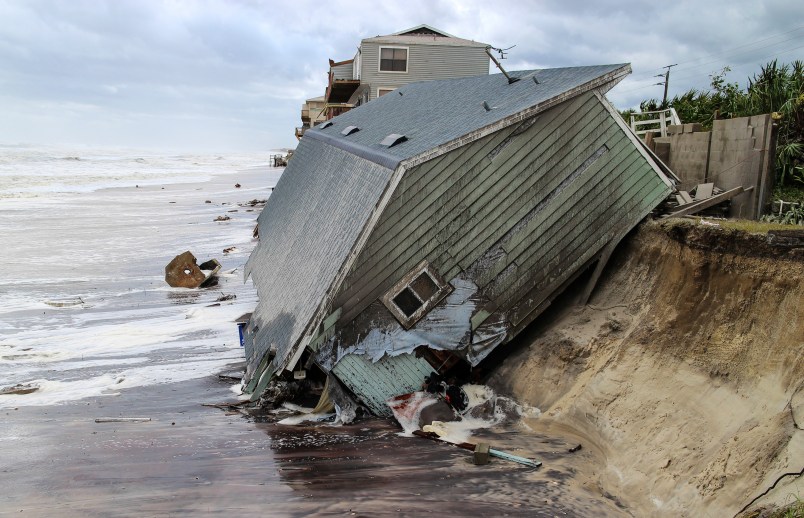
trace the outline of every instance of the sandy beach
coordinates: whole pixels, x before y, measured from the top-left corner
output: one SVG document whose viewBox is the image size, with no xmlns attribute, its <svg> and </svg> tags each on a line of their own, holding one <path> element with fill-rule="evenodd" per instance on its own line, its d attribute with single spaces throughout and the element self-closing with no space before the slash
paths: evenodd
<svg viewBox="0 0 804 518">
<path fill-rule="evenodd" d="M 112 397 L 91 398 L 64 405 L 4 410 L 2 483 L 4 490 L 0 500 L 0 515 L 51 516 L 167 516 L 224 515 L 242 511 L 277 516 L 421 516 L 465 516 L 469 513 L 490 516 L 559 516 L 626 515 L 611 501 L 582 485 L 583 473 L 596 458 L 588 444 L 579 452 L 566 453 L 578 438 L 569 433 L 538 434 L 519 427 L 483 433 L 483 438 L 511 452 L 541 459 L 545 466 L 537 470 L 498 460 L 484 467 L 471 464 L 471 454 L 447 444 L 399 436 L 399 426 L 389 420 L 371 419 L 338 428 L 321 424 L 290 426 L 275 424 L 275 418 L 228 413 L 201 404 L 232 400 L 231 382 L 212 376 L 186 382 L 131 389 Z M 95 423 L 98 417 L 149 417 L 149 422 Z"/>
</svg>

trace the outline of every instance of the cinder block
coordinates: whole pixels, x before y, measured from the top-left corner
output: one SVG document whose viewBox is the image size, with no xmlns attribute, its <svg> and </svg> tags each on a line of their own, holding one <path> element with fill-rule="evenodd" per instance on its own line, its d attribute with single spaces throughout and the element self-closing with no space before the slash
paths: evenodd
<svg viewBox="0 0 804 518">
<path fill-rule="evenodd" d="M 475 465 L 485 465 L 489 463 L 489 451 L 490 447 L 489 444 L 483 443 L 478 443 L 475 447 L 473 455 L 473 461 Z"/>
</svg>

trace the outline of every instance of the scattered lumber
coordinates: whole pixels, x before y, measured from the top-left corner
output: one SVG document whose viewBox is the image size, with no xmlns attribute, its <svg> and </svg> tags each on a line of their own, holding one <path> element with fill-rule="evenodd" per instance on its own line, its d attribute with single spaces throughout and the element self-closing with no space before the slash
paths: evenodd
<svg viewBox="0 0 804 518">
<path fill-rule="evenodd" d="M 713 197 L 714 183 L 706 183 L 704 184 L 699 184 L 696 189 L 695 196 L 695 201 L 699 201 Z"/>
<path fill-rule="evenodd" d="M 735 188 L 700 201 L 696 201 L 690 204 L 678 207 L 679 210 L 663 216 L 663 218 L 684 216 L 696 213 L 730 199 L 744 192 L 748 192 L 754 188 L 752 187 L 745 189 L 741 186 Z"/>
<path fill-rule="evenodd" d="M 680 205 L 688 204 L 693 202 L 693 199 L 690 194 L 686 191 L 679 191 L 676 199 L 680 199 L 679 204 Z"/>
</svg>

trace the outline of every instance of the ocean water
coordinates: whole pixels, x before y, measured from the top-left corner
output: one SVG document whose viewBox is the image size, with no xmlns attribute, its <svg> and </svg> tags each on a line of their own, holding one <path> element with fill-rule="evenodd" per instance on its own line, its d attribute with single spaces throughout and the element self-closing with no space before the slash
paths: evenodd
<svg viewBox="0 0 804 518">
<path fill-rule="evenodd" d="M 243 283 L 243 266 L 255 242 L 251 236 L 260 207 L 249 207 L 248 200 L 267 200 L 283 169 L 268 167 L 271 152 L 233 155 L 166 155 L 122 149 L 82 149 L 0 146 L 0 249 L 5 259 L 0 267 L 0 389 L 25 383 L 40 388 L 26 395 L 0 395 L 0 408 L 59 404 L 91 396 L 114 395 L 127 388 L 180 381 L 208 375 L 243 357 L 234 320 L 254 307 L 257 295 L 251 282 Z M 170 288 L 164 281 L 164 267 L 176 254 L 190 249 L 200 262 L 215 257 L 223 264 L 219 286 L 200 290 Z M 236 296 L 232 301 L 216 302 L 222 294 Z M 214 222 L 216 216 L 230 216 L 227 222 Z"/>
</svg>

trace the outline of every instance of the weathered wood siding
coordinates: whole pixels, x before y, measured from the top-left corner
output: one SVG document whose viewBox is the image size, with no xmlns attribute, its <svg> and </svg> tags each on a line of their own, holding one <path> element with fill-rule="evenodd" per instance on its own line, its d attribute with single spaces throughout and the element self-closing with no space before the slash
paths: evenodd
<svg viewBox="0 0 804 518">
<path fill-rule="evenodd" d="M 331 371 L 350 388 L 361 401 L 369 407 L 371 411 L 380 416 L 390 416 L 391 412 L 386 402 L 389 398 L 420 389 L 424 378 L 432 372 L 432 367 L 423 359 L 417 358 L 413 355 L 407 354 L 392 357 L 386 356 L 375 363 L 359 354 L 350 354 L 343 357 Z"/>
<path fill-rule="evenodd" d="M 558 106 L 522 124 L 505 129 L 428 162 L 407 172 L 335 299 L 333 309 L 341 308 L 341 325 L 350 321 L 372 302 L 380 298 L 398 279 L 425 258 L 448 280 L 463 272 L 472 277 L 488 302 L 485 311 L 505 311 L 512 327 L 522 323 L 535 307 L 602 250 L 605 244 L 634 226 L 671 190 L 638 150 L 604 104 L 594 93 L 588 93 Z"/>
<path fill-rule="evenodd" d="M 489 70 L 489 59 L 483 47 L 412 44 L 400 44 L 368 42 L 364 41 L 361 45 L 361 82 L 370 85 L 370 100 L 377 98 L 377 88 L 397 88 L 406 84 L 419 81 L 465 77 L 488 74 Z M 408 47 L 408 72 L 379 72 L 379 49 L 381 47 Z"/>
</svg>

